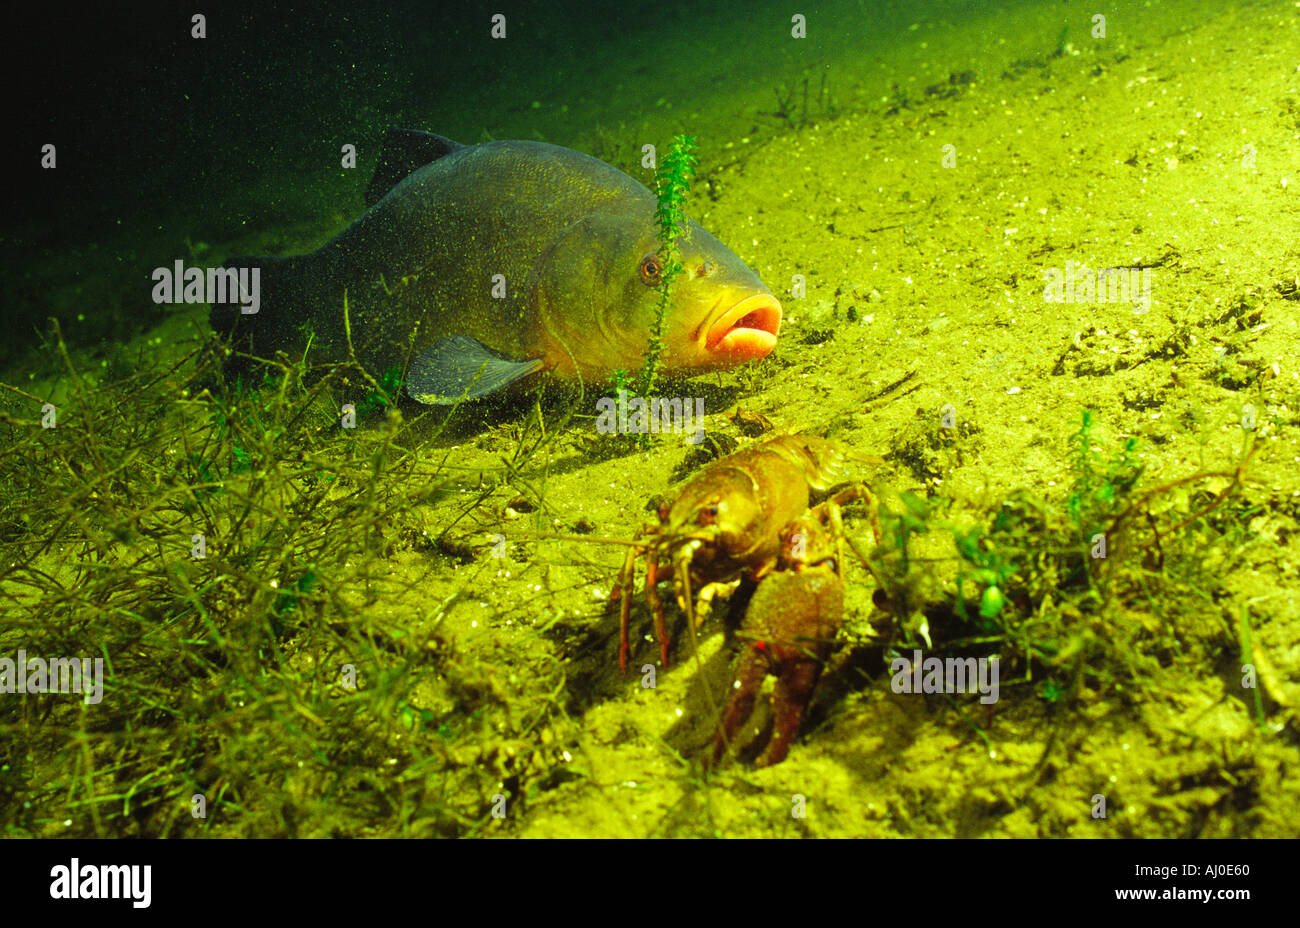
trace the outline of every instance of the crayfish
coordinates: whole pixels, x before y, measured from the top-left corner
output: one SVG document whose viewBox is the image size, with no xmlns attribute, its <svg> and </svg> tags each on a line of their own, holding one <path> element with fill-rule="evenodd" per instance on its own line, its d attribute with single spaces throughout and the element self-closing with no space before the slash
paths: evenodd
<svg viewBox="0 0 1300 928">
<path fill-rule="evenodd" d="M 777 674 L 775 733 L 759 765 L 779 762 L 786 755 L 842 620 L 843 583 L 841 569 L 844 538 L 838 508 L 851 500 L 870 497 L 864 485 L 850 485 L 810 510 L 812 493 L 827 491 L 842 480 L 846 453 L 836 442 L 811 436 L 784 434 L 721 459 L 706 467 L 683 487 L 673 502 L 659 506 L 657 524 L 648 524 L 632 545 L 610 598 L 620 602 L 620 666 L 625 672 L 630 649 L 628 635 L 636 561 L 643 556 L 646 563 L 645 594 L 650 605 L 663 666 L 668 665 L 669 637 L 658 581 L 669 579 L 692 637 L 716 597 L 730 594 L 743 582 L 757 584 L 740 635 L 751 639 L 750 652 L 742 658 L 738 680 L 725 707 L 714 749 L 715 761 L 749 714 L 762 679 L 769 670 Z"/>
<path fill-rule="evenodd" d="M 735 677 L 713 745 L 712 760 L 716 765 L 741 725 L 750 717 L 763 680 L 770 672 L 777 677 L 773 698 L 773 733 L 766 749 L 754 763 L 760 767 L 778 763 L 787 755 L 823 667 L 830 655 L 843 617 L 842 533 L 837 505 L 828 502 L 789 524 L 782 534 L 781 553 L 775 571 L 759 584 L 748 606 L 738 637 L 744 642 Z"/>
</svg>

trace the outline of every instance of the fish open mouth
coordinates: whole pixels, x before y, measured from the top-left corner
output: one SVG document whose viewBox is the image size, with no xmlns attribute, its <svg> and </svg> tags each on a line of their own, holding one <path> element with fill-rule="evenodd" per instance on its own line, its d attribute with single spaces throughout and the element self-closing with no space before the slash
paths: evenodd
<svg viewBox="0 0 1300 928">
<path fill-rule="evenodd" d="M 726 362 L 732 363 L 761 358 L 767 355 L 775 346 L 781 319 L 781 305 L 770 293 L 759 293 L 743 299 L 722 314 L 709 328 L 706 334 L 704 347 L 711 354 Z"/>
</svg>

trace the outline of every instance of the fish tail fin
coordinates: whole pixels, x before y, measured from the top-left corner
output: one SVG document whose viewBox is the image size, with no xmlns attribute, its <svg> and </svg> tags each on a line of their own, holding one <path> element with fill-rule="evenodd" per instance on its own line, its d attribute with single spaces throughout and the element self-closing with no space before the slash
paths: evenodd
<svg viewBox="0 0 1300 928">
<path fill-rule="evenodd" d="M 223 366 L 227 376 L 251 370 L 259 359 L 273 359 L 278 351 L 285 351 L 291 355 L 302 350 L 307 342 L 300 328 L 308 320 L 310 277 L 300 257 L 239 256 L 228 259 L 222 265 L 223 270 L 232 271 L 227 300 L 210 304 L 209 321 L 215 333 L 229 344 L 230 349 Z"/>
</svg>

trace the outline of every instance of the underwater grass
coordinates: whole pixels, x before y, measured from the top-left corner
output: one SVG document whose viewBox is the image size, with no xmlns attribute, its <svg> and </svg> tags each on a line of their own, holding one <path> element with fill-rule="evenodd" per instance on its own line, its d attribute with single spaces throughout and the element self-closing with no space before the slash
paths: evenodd
<svg viewBox="0 0 1300 928">
<path fill-rule="evenodd" d="M 1107 458 L 1096 450 L 1095 413 L 1085 409 L 1069 442 L 1072 482 L 1064 500 L 1050 500 L 1027 488 L 1011 491 L 990 510 L 959 521 L 951 515 L 956 501 L 938 496 L 928 499 L 904 492 L 879 507 L 883 541 L 870 555 L 881 587 L 876 599 L 898 622 L 897 648 L 926 647 L 950 652 L 965 648 L 1000 657 L 1008 685 L 1036 685 L 1036 694 L 1049 704 L 1153 689 L 1174 656 L 1211 666 L 1236 643 L 1236 632 L 1213 607 L 1211 592 L 1219 586 L 1219 554 L 1227 538 L 1239 536 L 1250 507 L 1232 508 L 1256 447 L 1249 435 L 1239 460 L 1229 469 L 1198 472 L 1144 489 L 1135 438 L 1127 438 Z M 951 554 L 919 557 L 913 551 L 924 538 L 929 552 L 947 546 Z M 1216 494 L 1204 488 L 1215 481 L 1228 481 Z"/>
<path fill-rule="evenodd" d="M 474 582 L 489 557 L 454 587 L 428 597 L 423 574 L 395 573 L 384 566 L 395 550 L 413 548 L 417 510 L 458 483 L 454 468 L 425 465 L 421 449 L 437 432 L 414 442 L 395 409 L 365 428 L 340 428 L 339 407 L 350 392 L 342 370 L 307 386 L 303 364 L 273 363 L 255 386 L 222 383 L 214 357 L 196 353 L 166 372 L 151 369 L 101 384 L 81 377 L 55 328 L 68 393 L 56 406 L 10 386 L 1 391 L 0 433 L 0 655 L 103 658 L 103 701 L 89 706 L 76 694 L 19 694 L 0 699 L 0 818 L 7 836 L 471 835 L 493 823 L 494 796 L 520 797 L 545 766 L 532 734 L 562 715 L 563 670 L 557 664 L 522 691 L 506 695 L 439 630 L 445 612 Z M 402 606 L 401 622 L 382 621 L 374 607 L 380 602 Z"/>
</svg>

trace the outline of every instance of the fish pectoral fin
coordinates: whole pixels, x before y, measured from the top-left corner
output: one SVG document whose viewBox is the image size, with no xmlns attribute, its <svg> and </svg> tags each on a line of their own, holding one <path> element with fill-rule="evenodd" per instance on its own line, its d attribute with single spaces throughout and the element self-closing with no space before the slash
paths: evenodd
<svg viewBox="0 0 1300 928">
<path fill-rule="evenodd" d="M 441 136 L 421 131 L 394 128 L 388 130 L 384 137 L 379 161 L 365 194 L 365 203 L 368 209 L 379 201 L 395 186 L 416 170 L 465 146 Z"/>
<path fill-rule="evenodd" d="M 512 359 L 494 351 L 470 336 L 453 335 L 442 338 L 416 356 L 407 372 L 406 391 L 416 401 L 431 405 L 449 405 L 462 401 L 482 398 L 542 369 L 545 365 L 541 359 L 522 361 Z"/>
</svg>

